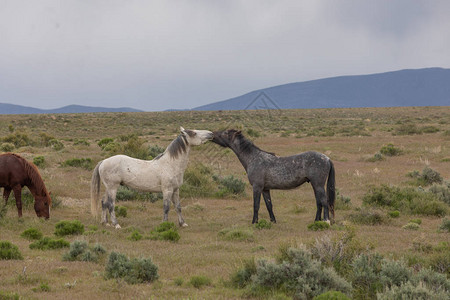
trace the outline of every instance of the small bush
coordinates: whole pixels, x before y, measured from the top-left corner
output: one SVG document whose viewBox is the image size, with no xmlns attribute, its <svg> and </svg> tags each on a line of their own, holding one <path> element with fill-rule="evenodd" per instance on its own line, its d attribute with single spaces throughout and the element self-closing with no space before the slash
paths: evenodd
<svg viewBox="0 0 450 300">
<path fill-rule="evenodd" d="M 316 231 L 320 231 L 325 230 L 330 228 L 330 224 L 328 222 L 322 221 L 315 221 L 307 226 L 308 230 Z"/>
<path fill-rule="evenodd" d="M 225 240 L 232 241 L 254 241 L 254 236 L 253 231 L 247 229 L 229 228 L 225 228 L 227 229 L 222 229 L 218 234 L 219 237 Z"/>
<path fill-rule="evenodd" d="M 60 236 L 72 235 L 81 234 L 84 232 L 84 226 L 80 221 L 76 220 L 72 221 L 62 221 L 58 222 L 55 226 L 55 235 Z"/>
<path fill-rule="evenodd" d="M 422 134 L 422 132 L 420 128 L 415 124 L 407 123 L 405 123 L 396 128 L 395 132 L 394 130 L 394 135 L 411 135 Z"/>
<path fill-rule="evenodd" d="M 427 166 L 423 170 L 421 174 L 417 171 L 414 171 L 407 174 L 407 176 L 408 176 L 415 179 L 414 185 L 415 184 L 421 186 L 427 186 L 431 185 L 435 183 L 442 184 L 443 180 L 440 174 L 436 171 Z"/>
<path fill-rule="evenodd" d="M 409 223 L 401 227 L 404 229 L 409 230 L 418 230 L 420 229 L 420 225 L 416 223 Z"/>
<path fill-rule="evenodd" d="M 74 144 L 75 145 L 90 146 L 90 143 L 85 139 L 75 139 Z"/>
<path fill-rule="evenodd" d="M 45 160 L 44 156 L 37 156 L 33 158 L 33 162 L 37 167 L 41 167 L 41 168 L 45 166 Z"/>
<path fill-rule="evenodd" d="M 412 275 L 412 269 L 408 268 L 403 260 L 392 260 L 384 259 L 381 264 L 380 277 L 382 285 L 390 287 L 395 286 L 400 286 L 410 280 Z"/>
<path fill-rule="evenodd" d="M 446 232 L 450 232 L 450 219 L 444 218 L 439 228 L 439 231 Z"/>
<path fill-rule="evenodd" d="M 402 154 L 403 152 L 402 150 L 394 146 L 394 145 L 390 143 L 385 146 L 384 146 L 380 149 L 380 153 L 383 155 L 388 156 L 397 156 Z"/>
<path fill-rule="evenodd" d="M 364 209 L 360 210 L 359 210 L 349 215 L 349 218 L 353 223 L 363 225 L 379 225 L 385 223 L 385 217 L 379 212 L 374 210 L 368 209 Z"/>
<path fill-rule="evenodd" d="M 238 288 L 242 288 L 246 286 L 250 281 L 252 275 L 256 274 L 256 264 L 254 259 L 250 259 L 245 261 L 243 267 L 232 274 L 230 279 L 232 286 Z"/>
<path fill-rule="evenodd" d="M 151 258 L 139 258 L 141 259 L 134 258 L 131 260 L 123 254 L 115 252 L 113 252 L 109 255 L 105 270 L 105 276 L 107 279 L 112 278 L 119 279 L 117 278 L 122 278 L 128 283 L 133 284 L 147 282 L 152 282 L 159 278 L 158 271 L 158 267 L 152 262 Z"/>
<path fill-rule="evenodd" d="M 4 152 L 9 152 L 13 151 L 15 147 L 14 144 L 10 143 L 3 143 L 1 144 L 0 145 L 0 150 Z"/>
<path fill-rule="evenodd" d="M 41 283 L 39 286 L 39 287 L 31 289 L 35 292 L 49 292 L 51 290 L 49 285 L 47 284 L 49 283 Z"/>
<path fill-rule="evenodd" d="M 168 222 L 166 221 L 157 226 L 154 230 L 150 232 L 150 236 L 149 238 L 153 240 L 164 240 L 176 242 L 180 239 L 180 236 L 174 223 L 172 222 Z"/>
<path fill-rule="evenodd" d="M 5 137 L 1 139 L 0 140 L 4 143 L 14 144 L 14 148 L 18 148 L 28 146 L 33 146 L 33 142 L 31 138 L 29 138 L 27 134 L 22 132 L 14 132 Z"/>
<path fill-rule="evenodd" d="M 137 200 L 142 201 L 149 201 L 153 203 L 163 198 L 162 193 L 154 193 L 137 191 L 126 186 L 120 185 L 117 191 L 116 198 L 116 200 L 123 201 Z"/>
<path fill-rule="evenodd" d="M 28 229 L 23 232 L 22 231 L 21 237 L 25 238 L 29 240 L 38 240 L 42 238 L 43 236 L 42 232 L 39 230 L 33 227 Z"/>
<path fill-rule="evenodd" d="M 336 192 L 336 198 L 334 208 L 337 209 L 346 210 L 350 209 L 351 205 L 351 198 L 346 196 L 342 195 L 339 189 L 337 189 Z"/>
<path fill-rule="evenodd" d="M 23 257 L 19 250 L 17 246 L 8 241 L 0 241 L 0 260 L 23 260 Z"/>
<path fill-rule="evenodd" d="M 70 248 L 68 252 L 63 255 L 63 261 L 77 261 L 94 262 L 98 262 L 100 256 L 106 253 L 106 251 L 101 245 L 97 244 L 92 247 L 88 246 L 87 242 L 83 241 L 75 241 L 70 244 Z"/>
<path fill-rule="evenodd" d="M 351 300 L 351 299 L 341 292 L 337 291 L 329 291 L 325 293 L 324 293 L 313 298 L 313 300 Z"/>
<path fill-rule="evenodd" d="M 68 166 L 73 167 L 82 168 L 87 170 L 91 170 L 94 168 L 94 164 L 91 158 L 75 158 L 67 160 L 61 164 L 61 166 L 66 167 Z"/>
<path fill-rule="evenodd" d="M 261 230 L 262 229 L 270 229 L 272 227 L 272 223 L 264 219 L 259 220 L 255 225 L 255 229 L 256 228 Z"/>
<path fill-rule="evenodd" d="M 429 188 L 429 192 L 432 193 L 437 196 L 440 200 L 444 202 L 448 205 L 450 205 L 450 185 L 449 183 L 445 183 L 441 185 L 437 185 L 435 184 Z"/>
<path fill-rule="evenodd" d="M 67 241 L 61 238 L 62 239 L 55 239 L 48 237 L 44 237 L 39 240 L 34 242 L 29 245 L 30 249 L 47 250 L 59 249 L 69 247 L 70 243 Z"/>
<path fill-rule="evenodd" d="M 152 158 L 158 157 L 157 156 L 165 151 L 165 149 L 156 145 L 152 146 L 151 145 L 148 149 L 149 156 Z"/>
<path fill-rule="evenodd" d="M 184 279 L 180 277 L 178 277 L 173 280 L 175 285 L 178 286 L 182 286 L 184 282 Z"/>
<path fill-rule="evenodd" d="M 134 230 L 131 234 L 127 239 L 133 241 L 138 241 L 142 239 L 143 237 L 141 233 L 137 230 Z"/>
<path fill-rule="evenodd" d="M 100 140 L 97 144 L 102 150 L 105 150 L 105 147 L 111 143 L 115 142 L 113 138 L 104 138 Z"/>
<path fill-rule="evenodd" d="M 377 152 L 379 153 L 375 153 L 374 156 L 367 158 L 366 161 L 370 162 L 374 162 L 381 161 L 385 159 L 383 155 L 384 154 Z"/>
<path fill-rule="evenodd" d="M 400 212 L 396 210 L 397 211 L 389 211 L 388 213 L 389 217 L 394 218 L 398 218 L 400 216 Z"/>
<path fill-rule="evenodd" d="M 400 286 L 394 286 L 386 288 L 383 292 L 377 293 L 377 299 L 381 300 L 402 299 L 412 299 L 431 300 L 448 299 L 448 292 L 442 291 L 434 291 L 429 289 L 422 283 L 417 284 L 410 282 L 408 282 Z"/>
<path fill-rule="evenodd" d="M 123 206 L 115 206 L 114 211 L 115 209 L 115 213 L 117 217 L 127 217 L 127 208 Z"/>
<path fill-rule="evenodd" d="M 199 276 L 192 276 L 190 279 L 189 284 L 198 289 L 199 289 L 204 286 L 208 286 L 211 285 L 212 282 L 210 278 L 206 276 L 202 275 L 197 275 Z"/>
<path fill-rule="evenodd" d="M 350 279 L 352 280 L 353 288 L 353 297 L 356 299 L 375 299 L 377 291 L 381 289 L 382 285 L 379 274 L 381 270 L 381 266 L 382 256 L 374 254 L 376 255 L 361 254 L 355 258 L 351 265 L 352 267 L 352 272 L 350 275 Z"/>
<path fill-rule="evenodd" d="M 184 174 L 184 182 L 180 189 L 180 197 L 210 197 L 214 194 L 215 187 L 212 180 L 212 172 L 211 168 L 205 165 L 201 164 L 197 164 L 193 167 L 188 167 Z"/>
<path fill-rule="evenodd" d="M 421 219 L 412 219 L 407 223 L 415 223 L 419 225 L 421 225 L 422 221 Z"/>
<path fill-rule="evenodd" d="M 56 139 L 51 139 L 49 142 L 49 146 L 53 149 L 57 151 L 62 150 L 64 148 L 64 144 L 58 140 Z"/>
<path fill-rule="evenodd" d="M 216 196 L 220 197 L 224 197 L 227 195 L 236 195 L 243 194 L 245 190 L 245 183 L 241 180 L 239 178 L 235 178 L 232 174 L 223 178 L 220 178 L 216 176 L 213 177 L 214 180 L 219 183 L 219 190 L 216 194 Z"/>
</svg>

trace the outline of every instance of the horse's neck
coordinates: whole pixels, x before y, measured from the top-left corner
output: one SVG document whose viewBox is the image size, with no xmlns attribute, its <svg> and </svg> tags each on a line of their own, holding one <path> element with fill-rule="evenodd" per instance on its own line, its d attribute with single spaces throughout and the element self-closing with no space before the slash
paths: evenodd
<svg viewBox="0 0 450 300">
<path fill-rule="evenodd" d="M 184 151 L 178 154 L 176 158 L 169 156 L 171 155 L 167 155 L 167 159 L 170 165 L 181 171 L 183 174 L 187 167 L 189 159 L 190 150 L 190 146 L 188 145 L 186 145 L 186 151 Z"/>
<path fill-rule="evenodd" d="M 236 155 L 246 171 L 247 171 L 249 163 L 250 163 L 253 158 L 258 155 L 262 151 L 253 144 L 249 144 L 250 149 L 244 150 L 233 147 L 231 148 Z"/>
</svg>

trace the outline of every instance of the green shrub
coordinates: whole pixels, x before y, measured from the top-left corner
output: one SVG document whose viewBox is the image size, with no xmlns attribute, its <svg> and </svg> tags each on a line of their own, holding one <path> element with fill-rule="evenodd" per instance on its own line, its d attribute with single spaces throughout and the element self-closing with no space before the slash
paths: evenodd
<svg viewBox="0 0 450 300">
<path fill-rule="evenodd" d="M 351 205 L 351 198 L 346 196 L 342 195 L 339 189 L 337 189 L 336 192 L 336 198 L 334 208 L 337 209 L 346 210 L 350 209 Z"/>
<path fill-rule="evenodd" d="M 70 243 L 62 238 L 60 239 L 55 239 L 48 237 L 44 237 L 34 242 L 29 245 L 30 249 L 47 250 L 59 249 L 63 248 L 71 246 L 70 245 Z"/>
<path fill-rule="evenodd" d="M 421 219 L 411 219 L 410 218 L 409 223 L 415 223 L 419 225 L 421 225 L 422 221 Z"/>
<path fill-rule="evenodd" d="M 219 237 L 225 240 L 232 241 L 254 241 L 254 235 L 252 230 L 246 229 L 230 228 L 226 228 L 221 230 L 218 234 Z"/>
<path fill-rule="evenodd" d="M 287 294 L 302 299 L 310 299 L 328 291 L 340 291 L 346 294 L 351 293 L 351 284 L 344 279 L 338 276 L 334 270 L 330 268 L 322 268 L 321 263 L 312 258 L 310 253 L 303 249 L 289 248 L 286 253 L 287 256 L 285 260 L 279 264 L 265 260 L 258 260 L 256 268 L 256 274 L 252 277 L 252 285 L 263 289 L 276 290 L 282 290 Z"/>
<path fill-rule="evenodd" d="M 446 214 L 447 208 L 443 202 L 438 199 L 436 195 L 425 191 L 411 188 L 406 188 L 392 187 L 385 185 L 377 187 L 371 187 L 367 193 L 363 197 L 363 204 L 384 207 L 393 209 L 409 213 L 424 215 L 429 215 L 442 216 Z"/>
<path fill-rule="evenodd" d="M 115 209 L 115 213 L 117 217 L 127 217 L 127 208 L 123 206 L 115 206 L 114 211 Z"/>
<path fill-rule="evenodd" d="M 111 252 L 108 258 L 105 270 L 105 277 L 108 279 L 113 278 L 117 279 L 122 278 L 128 283 L 133 284 L 147 282 L 153 282 L 159 278 L 158 271 L 158 267 L 152 262 L 151 258 L 134 258 L 130 260 L 128 257 L 121 253 Z"/>
<path fill-rule="evenodd" d="M 37 167 L 41 167 L 41 168 L 45 166 L 45 160 L 44 156 L 37 156 L 33 158 L 33 162 Z"/>
<path fill-rule="evenodd" d="M 440 174 L 436 171 L 427 166 L 423 169 L 422 173 L 420 173 L 416 170 L 407 174 L 410 177 L 416 180 L 412 183 L 419 186 L 427 186 L 431 185 L 435 183 L 442 184 L 443 180 Z M 441 190 L 435 189 L 437 195 Z"/>
<path fill-rule="evenodd" d="M 76 220 L 72 221 L 62 221 L 58 222 L 55 226 L 55 235 L 60 236 L 71 235 L 82 234 L 84 231 L 84 226 L 80 221 Z"/>
<path fill-rule="evenodd" d="M 439 231 L 448 232 L 450 232 L 450 219 L 444 218 L 439 228 Z"/>
<path fill-rule="evenodd" d="M 385 216 L 383 216 L 379 211 L 371 210 L 373 209 L 362 208 L 361 210 L 357 210 L 357 211 L 349 215 L 349 218 L 353 223 L 363 225 L 371 225 L 369 226 L 379 225 L 385 223 Z"/>
<path fill-rule="evenodd" d="M 180 239 L 180 236 L 174 223 L 172 222 L 168 222 L 166 221 L 157 226 L 154 230 L 150 232 L 150 236 L 149 238 L 153 240 L 164 240 L 176 242 Z"/>
<path fill-rule="evenodd" d="M 0 299 L 5 300 L 17 300 L 21 299 L 19 295 L 17 293 L 7 292 L 0 291 Z"/>
<path fill-rule="evenodd" d="M 396 128 L 396 129 L 394 132 L 395 135 L 411 135 L 422 134 L 422 132 L 420 128 L 415 124 L 407 123 L 405 123 Z"/>
<path fill-rule="evenodd" d="M 251 128 L 250 127 L 247 131 L 247 135 L 252 137 L 256 137 L 255 138 L 262 136 L 261 135 L 258 131 Z"/>
<path fill-rule="evenodd" d="M 370 162 L 374 162 L 381 161 L 385 159 L 382 153 L 378 152 L 379 153 L 375 153 L 374 156 L 367 158 L 366 161 Z"/>
<path fill-rule="evenodd" d="M 388 213 L 389 217 L 394 218 L 398 218 L 400 216 L 400 212 L 397 210 L 395 211 L 389 211 Z"/>
<path fill-rule="evenodd" d="M 100 140 L 97 144 L 102 150 L 105 150 L 105 147 L 111 143 L 115 142 L 113 138 L 104 138 Z"/>
<path fill-rule="evenodd" d="M 189 284 L 198 289 L 199 289 L 204 286 L 208 286 L 211 285 L 212 282 L 210 278 L 206 276 L 202 275 L 198 275 L 196 276 L 192 276 L 190 279 Z"/>
<path fill-rule="evenodd" d="M 259 220 L 255 225 L 255 229 L 256 228 L 261 230 L 262 229 L 270 229 L 272 227 L 272 223 L 264 219 Z"/>
<path fill-rule="evenodd" d="M 394 146 L 394 145 L 390 143 L 385 146 L 384 146 L 380 149 L 380 153 L 383 155 L 388 156 L 397 156 L 402 154 L 403 152 L 402 150 Z"/>
<path fill-rule="evenodd" d="M 424 133 L 435 133 L 440 131 L 440 129 L 434 126 L 425 126 L 421 128 L 421 131 Z"/>
<path fill-rule="evenodd" d="M 150 157 L 153 158 L 157 157 L 157 156 L 165 151 L 165 148 L 160 147 L 156 145 L 155 145 L 148 147 L 148 152 Z"/>
<path fill-rule="evenodd" d="M 408 268 L 403 260 L 392 260 L 384 259 L 381 264 L 380 277 L 381 282 L 383 286 L 387 286 L 389 287 L 396 286 L 400 286 L 410 280 L 412 275 L 412 269 Z"/>
<path fill-rule="evenodd" d="M 444 291 L 434 291 L 427 288 L 423 283 L 415 284 L 411 282 L 408 282 L 400 286 L 394 286 L 386 288 L 383 292 L 377 293 L 377 299 L 381 300 L 402 299 L 412 299 L 429 300 L 433 300 L 448 299 L 448 294 Z"/>
<path fill-rule="evenodd" d="M 74 144 L 75 145 L 90 146 L 90 143 L 85 139 L 75 139 Z"/>
<path fill-rule="evenodd" d="M 380 277 L 381 265 L 382 257 L 376 254 L 372 255 L 365 254 L 361 254 L 355 258 L 351 265 L 352 267 L 352 271 L 350 277 L 353 287 L 353 299 L 375 299 L 377 291 L 381 289 L 382 285 Z"/>
<path fill-rule="evenodd" d="M 450 205 L 450 185 L 449 183 L 445 183 L 441 185 L 437 185 L 435 184 L 429 188 L 429 192 L 430 192 L 436 195 L 440 200 L 444 202 L 448 205 Z"/>
<path fill-rule="evenodd" d="M 256 264 L 254 259 L 248 259 L 250 260 L 245 260 L 244 263 L 243 267 L 232 274 L 230 279 L 232 286 L 238 288 L 242 288 L 249 284 L 252 275 L 256 274 Z"/>
<path fill-rule="evenodd" d="M 49 146 L 53 149 L 57 151 L 62 150 L 64 148 L 64 144 L 60 141 L 56 139 L 51 139 L 49 142 Z"/>
<path fill-rule="evenodd" d="M 320 231 L 325 230 L 330 228 L 330 224 L 328 222 L 322 221 L 315 221 L 307 226 L 308 230 L 316 231 Z"/>
<path fill-rule="evenodd" d="M 15 147 L 14 144 L 10 143 L 1 143 L 0 146 L 0 150 L 4 152 L 9 152 L 13 151 Z"/>
<path fill-rule="evenodd" d="M 0 241 L 0 260 L 23 260 L 23 257 L 19 250 L 17 246 L 8 241 Z"/>
<path fill-rule="evenodd" d="M 219 185 L 219 190 L 216 194 L 216 196 L 221 197 L 223 197 L 227 195 L 239 195 L 244 193 L 245 189 L 245 183 L 241 180 L 239 178 L 235 178 L 232 174 L 223 178 L 219 178 L 218 176 L 214 176 L 213 178 Z"/>
<path fill-rule="evenodd" d="M 83 241 L 75 241 L 70 244 L 70 248 L 68 252 L 63 255 L 63 261 L 77 261 L 94 262 L 98 262 L 100 256 L 106 253 L 106 251 L 101 245 L 97 244 L 92 247 L 88 246 L 87 242 Z"/>
<path fill-rule="evenodd" d="M 420 229 L 420 225 L 416 223 L 409 223 L 401 227 L 404 229 L 409 230 L 418 230 Z"/>
<path fill-rule="evenodd" d="M 129 237 L 127 238 L 128 240 L 137 241 L 141 240 L 143 237 L 141 233 L 137 230 L 133 230 L 133 231 Z"/>
<path fill-rule="evenodd" d="M 184 182 L 180 189 L 180 197 L 210 197 L 213 195 L 215 188 L 213 183 L 211 179 L 212 177 L 212 172 L 211 168 L 200 163 L 192 167 L 187 168 L 184 174 Z"/>
<path fill-rule="evenodd" d="M 22 232 L 21 237 L 25 238 L 29 240 L 38 240 L 42 238 L 43 236 L 42 232 L 39 230 L 33 227 L 30 228 Z"/>
<path fill-rule="evenodd" d="M 184 282 L 184 279 L 180 277 L 178 277 L 173 280 L 175 285 L 178 286 L 182 286 Z"/>
<path fill-rule="evenodd" d="M 162 193 L 154 193 L 137 191 L 126 186 L 120 185 L 117 191 L 116 198 L 116 200 L 123 201 L 137 200 L 142 201 L 149 201 L 152 203 L 162 199 L 163 197 Z"/>
<path fill-rule="evenodd" d="M 67 160 L 61 164 L 64 167 L 70 166 L 71 167 L 75 167 L 82 168 L 87 170 L 91 170 L 94 168 L 94 164 L 91 158 L 75 158 Z"/>
<path fill-rule="evenodd" d="M 313 298 L 313 300 L 351 300 L 351 299 L 341 292 L 337 291 L 329 291 L 325 293 L 324 293 Z"/>
<path fill-rule="evenodd" d="M 4 143 L 6 143 L 13 144 L 15 148 L 18 148 L 28 146 L 33 146 L 33 142 L 31 138 L 30 139 L 26 133 L 18 132 L 14 132 L 5 137 L 1 139 L 0 140 Z"/>
</svg>

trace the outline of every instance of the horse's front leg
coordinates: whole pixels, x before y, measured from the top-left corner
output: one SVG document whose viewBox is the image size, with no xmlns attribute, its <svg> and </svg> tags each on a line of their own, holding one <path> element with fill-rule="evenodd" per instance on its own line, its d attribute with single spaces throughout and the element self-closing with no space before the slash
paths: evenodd
<svg viewBox="0 0 450 300">
<path fill-rule="evenodd" d="M 18 216 L 19 218 L 22 217 L 22 206 L 21 195 L 21 191 L 22 187 L 19 185 L 20 186 L 15 186 L 13 189 L 14 194 L 16 202 L 16 204 L 18 211 Z"/>
<path fill-rule="evenodd" d="M 170 208 L 170 202 L 173 196 L 173 191 L 171 190 L 163 190 L 163 213 L 164 211 L 163 222 L 168 221 L 168 215 Z"/>
<path fill-rule="evenodd" d="M 179 195 L 179 189 L 176 189 L 173 194 L 172 197 L 172 202 L 178 215 L 179 226 L 183 227 L 187 227 L 189 225 L 187 224 L 186 224 L 182 216 L 181 209 L 181 207 Z"/>
<path fill-rule="evenodd" d="M 270 190 L 263 190 L 263 197 L 269 214 L 271 222 L 276 223 L 276 220 L 273 212 L 271 198 L 270 194 Z"/>
<path fill-rule="evenodd" d="M 259 211 L 262 188 L 254 186 L 253 189 L 254 210 L 252 224 L 254 224 L 258 222 L 258 211 Z"/>
</svg>

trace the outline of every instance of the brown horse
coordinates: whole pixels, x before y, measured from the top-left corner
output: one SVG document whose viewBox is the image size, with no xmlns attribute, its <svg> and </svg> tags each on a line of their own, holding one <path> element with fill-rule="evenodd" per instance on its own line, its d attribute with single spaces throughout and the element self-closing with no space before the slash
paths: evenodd
<svg viewBox="0 0 450 300">
<path fill-rule="evenodd" d="M 0 154 L 0 187 L 4 187 L 3 196 L 6 204 L 12 190 L 16 200 L 16 204 L 18 211 L 18 216 L 22 218 L 22 212 L 21 189 L 26 185 L 35 199 L 34 209 L 38 217 L 42 217 L 49 218 L 50 214 L 51 199 L 37 168 L 33 163 L 29 162 L 24 158 L 16 154 L 10 153 L 3 154 Z"/>
</svg>

